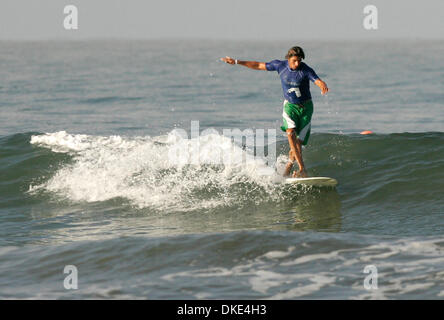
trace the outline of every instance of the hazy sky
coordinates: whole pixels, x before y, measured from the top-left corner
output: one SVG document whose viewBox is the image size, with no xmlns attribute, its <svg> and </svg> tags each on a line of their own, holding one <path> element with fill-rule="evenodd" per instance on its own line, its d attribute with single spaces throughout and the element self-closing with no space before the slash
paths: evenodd
<svg viewBox="0 0 444 320">
<path fill-rule="evenodd" d="M 71 0 L 0 0 L 0 39 L 55 39 L 114 38 L 191 38 L 272 40 L 298 37 L 302 39 L 362 39 L 387 38 L 428 38 L 443 39 L 444 31 L 444 0 L 424 0 L 420 1 L 406 0 L 277 0 L 271 1 L 257 0 Z M 79 29 L 74 31 L 66 31 L 63 26 L 64 15 L 63 8 L 70 4 L 77 6 L 79 13 Z M 371 4 L 378 8 L 378 30 L 365 30 L 363 26 L 364 7 Z"/>
</svg>

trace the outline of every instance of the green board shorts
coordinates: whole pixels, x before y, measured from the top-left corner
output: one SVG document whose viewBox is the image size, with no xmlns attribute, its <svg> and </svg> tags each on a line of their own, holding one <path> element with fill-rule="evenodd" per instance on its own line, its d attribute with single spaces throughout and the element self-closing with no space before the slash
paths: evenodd
<svg viewBox="0 0 444 320">
<path fill-rule="evenodd" d="M 311 126 L 311 119 L 313 112 L 313 105 L 312 100 L 307 100 L 302 103 L 301 102 L 302 106 L 295 104 L 289 103 L 286 99 L 283 104 L 283 121 L 284 125 L 280 127 L 285 133 L 287 129 L 294 128 L 298 136 L 298 139 L 302 141 L 302 145 L 307 145 L 310 134 Z"/>
</svg>

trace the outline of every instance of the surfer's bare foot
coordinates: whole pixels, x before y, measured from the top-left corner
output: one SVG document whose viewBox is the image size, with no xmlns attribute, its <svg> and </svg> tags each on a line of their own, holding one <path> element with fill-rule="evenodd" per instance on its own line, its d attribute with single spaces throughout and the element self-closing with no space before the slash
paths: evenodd
<svg viewBox="0 0 444 320">
<path fill-rule="evenodd" d="M 294 171 L 292 177 L 295 178 L 306 178 L 307 176 L 307 174 L 305 170 L 304 169 L 302 170 Z"/>
</svg>

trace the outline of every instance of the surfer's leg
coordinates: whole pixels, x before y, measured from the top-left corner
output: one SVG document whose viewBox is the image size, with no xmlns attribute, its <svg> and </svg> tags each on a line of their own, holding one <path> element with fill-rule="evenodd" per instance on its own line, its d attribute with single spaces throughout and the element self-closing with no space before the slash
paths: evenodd
<svg viewBox="0 0 444 320">
<path fill-rule="evenodd" d="M 291 169 L 293 165 L 293 161 L 289 161 L 286 166 L 283 176 L 286 177 L 288 177 L 290 174 Z"/>
<path fill-rule="evenodd" d="M 284 125 L 280 128 L 287 133 L 290 148 L 289 159 L 284 172 L 284 176 L 288 176 L 292 168 L 294 162 L 296 161 L 299 166 L 299 170 L 296 174 L 302 177 L 306 177 L 305 167 L 302 158 L 302 145 L 303 141 L 300 141 L 295 133 L 299 133 L 296 127 L 298 122 L 300 122 L 300 114 L 303 110 L 300 106 L 288 103 L 288 101 L 284 101 L 283 119 Z"/>
<path fill-rule="evenodd" d="M 299 139 L 294 139 L 296 140 L 295 144 L 296 152 L 296 160 L 298 163 L 299 167 L 299 171 L 295 171 L 293 174 L 293 177 L 303 177 L 301 178 L 307 177 L 307 173 L 306 172 L 305 167 L 302 156 L 302 143 L 304 142 Z"/>
<path fill-rule="evenodd" d="M 302 145 L 307 145 L 310 135 L 311 123 L 311 119 L 313 112 L 313 105 L 311 100 L 303 102 L 303 107 L 297 110 L 302 111 L 302 112 L 297 119 L 297 123 L 296 128 L 297 138 L 295 142 L 296 154 L 296 159 L 299 165 L 299 171 L 294 171 L 293 177 L 307 177 L 307 175 L 302 157 Z"/>
<path fill-rule="evenodd" d="M 291 128 L 286 130 L 289 143 L 290 147 L 289 157 L 289 161 L 286 166 L 284 173 L 284 177 L 289 175 L 294 162 L 295 160 L 299 166 L 299 170 L 296 175 L 303 177 L 306 177 L 305 167 L 303 162 L 302 155 L 302 148 L 301 141 L 296 137 L 294 128 Z"/>
<path fill-rule="evenodd" d="M 284 176 L 289 176 L 291 170 L 294 162 L 296 159 L 296 148 L 294 144 L 294 130 L 292 129 L 287 129 L 286 131 L 290 147 L 289 156 L 289 160 L 287 164 L 284 172 Z"/>
<path fill-rule="evenodd" d="M 290 174 L 290 172 L 293 166 L 294 160 L 291 159 L 292 155 L 292 153 L 290 150 L 289 156 L 290 160 L 288 161 L 283 175 L 284 177 L 288 177 Z"/>
</svg>

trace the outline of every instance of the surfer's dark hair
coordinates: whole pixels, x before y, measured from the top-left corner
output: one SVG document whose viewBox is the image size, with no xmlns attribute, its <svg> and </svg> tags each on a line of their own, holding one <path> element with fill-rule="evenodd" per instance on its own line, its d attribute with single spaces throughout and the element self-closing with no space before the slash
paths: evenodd
<svg viewBox="0 0 444 320">
<path fill-rule="evenodd" d="M 288 59 L 291 57 L 296 56 L 302 59 L 305 59 L 305 54 L 302 48 L 298 46 L 295 46 L 291 48 L 288 50 L 287 56 L 286 54 L 285 58 Z"/>
</svg>

